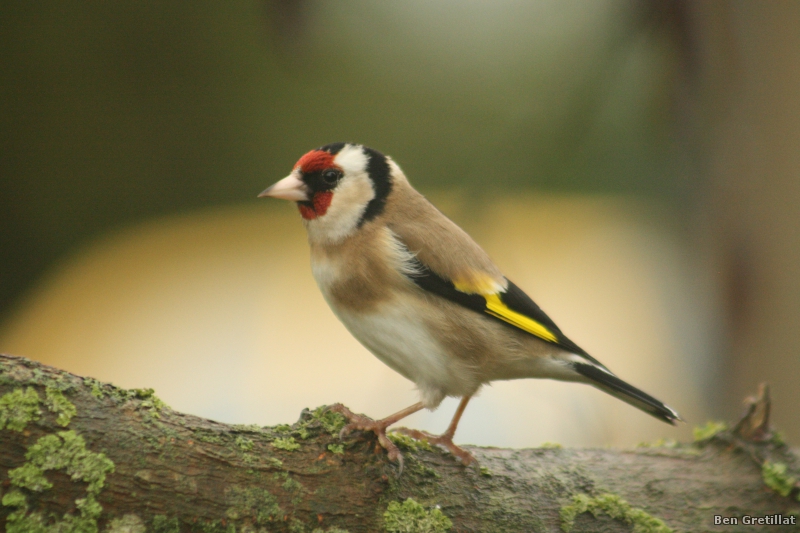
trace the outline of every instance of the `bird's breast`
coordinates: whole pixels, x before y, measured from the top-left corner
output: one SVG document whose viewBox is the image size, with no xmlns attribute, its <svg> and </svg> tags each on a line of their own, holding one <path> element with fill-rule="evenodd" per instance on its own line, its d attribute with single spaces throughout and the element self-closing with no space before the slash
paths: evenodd
<svg viewBox="0 0 800 533">
<path fill-rule="evenodd" d="M 368 312 L 376 310 L 380 304 L 390 299 L 392 295 L 392 287 L 397 283 L 381 264 L 362 257 L 350 261 L 334 257 L 312 257 L 312 271 L 315 279 L 326 300 L 332 308 L 357 312 Z"/>
<path fill-rule="evenodd" d="M 363 230 L 358 238 L 351 238 L 335 246 L 312 246 L 311 254 L 312 272 L 319 286 L 331 307 L 360 312 L 373 311 L 391 299 L 397 291 L 407 290 L 411 283 L 402 273 L 413 256 L 399 245 L 391 231 L 384 227 L 376 227 Z"/>
<path fill-rule="evenodd" d="M 457 363 L 442 344 L 432 333 L 430 318 L 420 307 L 421 300 L 418 289 L 400 273 L 386 268 L 386 262 L 371 260 L 367 250 L 361 257 L 346 259 L 328 254 L 312 254 L 312 271 L 324 297 L 336 316 L 357 340 L 388 366 L 418 385 L 424 403 L 430 407 L 437 405 L 445 395 L 461 395 L 473 392 L 475 386 L 470 380 L 468 384 Z"/>
</svg>

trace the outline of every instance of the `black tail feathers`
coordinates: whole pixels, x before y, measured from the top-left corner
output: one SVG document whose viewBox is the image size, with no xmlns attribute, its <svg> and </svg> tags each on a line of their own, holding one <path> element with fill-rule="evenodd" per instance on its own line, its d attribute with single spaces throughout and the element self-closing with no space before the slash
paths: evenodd
<svg viewBox="0 0 800 533">
<path fill-rule="evenodd" d="M 573 366 L 576 371 L 590 380 L 592 385 L 661 420 L 672 425 L 682 420 L 677 412 L 662 402 L 622 380 L 609 372 L 589 363 L 574 362 Z"/>
</svg>

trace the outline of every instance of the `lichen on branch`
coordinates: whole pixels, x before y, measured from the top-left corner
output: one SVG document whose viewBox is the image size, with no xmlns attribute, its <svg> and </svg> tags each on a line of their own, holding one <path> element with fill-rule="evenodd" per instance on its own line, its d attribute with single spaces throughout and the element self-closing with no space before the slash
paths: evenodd
<svg viewBox="0 0 800 533">
<path fill-rule="evenodd" d="M 768 425 L 768 405 L 763 394 L 751 403 L 753 418 L 726 429 L 716 425 L 703 428 L 695 442 L 681 443 L 667 438 L 633 450 L 573 449 L 548 446 L 523 450 L 468 447 L 480 464 L 468 468 L 440 448 L 396 434 L 389 435 L 404 451 L 406 468 L 401 476 L 371 433 L 354 431 L 343 440 L 338 439 L 345 419 L 324 407 L 304 411 L 297 422 L 273 427 L 222 424 L 171 410 L 149 389 L 126 390 L 86 377 L 79 377 L 26 359 L 0 355 L 0 529 L 13 533 L 259 533 L 263 531 L 291 533 L 428 532 L 462 531 L 488 533 L 557 531 L 599 520 L 608 532 L 709 530 L 714 514 L 787 515 L 797 508 L 799 470 L 797 458 Z M 704 507 L 685 506 L 701 490 Z"/>
</svg>

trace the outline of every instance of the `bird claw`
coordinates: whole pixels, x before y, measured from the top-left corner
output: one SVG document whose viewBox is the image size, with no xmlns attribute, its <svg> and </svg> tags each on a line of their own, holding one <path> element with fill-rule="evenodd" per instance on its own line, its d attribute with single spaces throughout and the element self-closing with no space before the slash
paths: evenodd
<svg viewBox="0 0 800 533">
<path fill-rule="evenodd" d="M 341 440 L 354 430 L 367 431 L 373 432 L 377 437 L 379 444 L 387 451 L 387 455 L 390 460 L 398 463 L 399 467 L 398 477 L 402 473 L 404 464 L 403 456 L 399 449 L 388 437 L 386 433 L 388 426 L 395 422 L 391 417 L 376 421 L 364 415 L 354 413 L 342 404 L 335 404 L 328 409 L 342 415 L 350 422 L 342 428 L 339 434 Z"/>
<path fill-rule="evenodd" d="M 452 440 L 452 436 L 446 433 L 441 435 L 434 435 L 424 431 L 416 430 L 403 427 L 393 430 L 396 432 L 410 437 L 416 440 L 423 441 L 427 441 L 428 443 L 437 445 L 446 449 L 460 460 L 465 467 L 474 462 L 477 464 L 477 460 L 471 453 L 456 445 Z"/>
</svg>

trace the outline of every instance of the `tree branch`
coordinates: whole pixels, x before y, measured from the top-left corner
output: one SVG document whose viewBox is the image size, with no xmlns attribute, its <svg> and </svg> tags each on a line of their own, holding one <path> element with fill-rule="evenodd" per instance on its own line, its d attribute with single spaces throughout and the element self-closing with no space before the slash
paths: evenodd
<svg viewBox="0 0 800 533">
<path fill-rule="evenodd" d="M 798 458 L 768 430 L 769 398 L 751 401 L 750 419 L 738 423 L 736 431 L 711 431 L 695 444 L 663 444 L 629 450 L 548 448 L 517 450 L 469 447 L 481 466 L 464 468 L 449 454 L 406 439 L 398 439 L 407 461 L 401 477 L 371 434 L 357 432 L 340 442 L 337 435 L 344 420 L 323 408 L 304 411 L 296 424 L 272 427 L 227 425 L 172 411 L 149 390 L 125 390 L 17 357 L 0 354 L 0 525 L 8 532 L 86 531 L 179 533 L 188 532 L 373 532 L 378 531 L 457 532 L 606 531 L 714 531 L 714 515 L 743 519 L 744 515 L 793 517 L 798 508 Z M 746 531 L 796 531 L 798 526 L 748 526 Z"/>
</svg>

